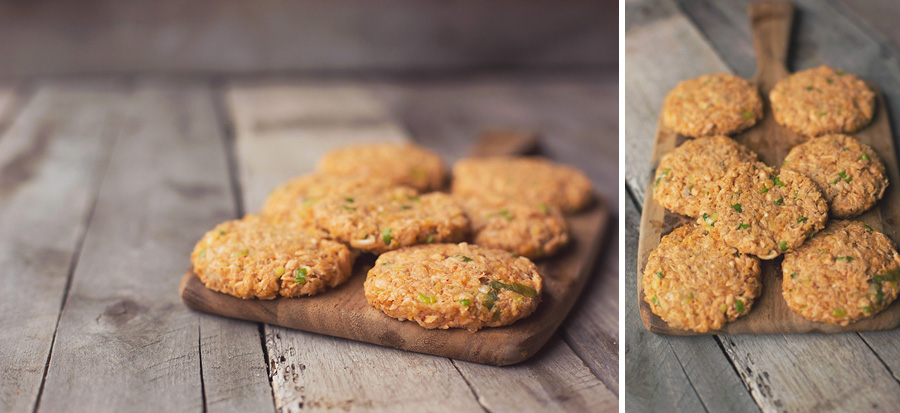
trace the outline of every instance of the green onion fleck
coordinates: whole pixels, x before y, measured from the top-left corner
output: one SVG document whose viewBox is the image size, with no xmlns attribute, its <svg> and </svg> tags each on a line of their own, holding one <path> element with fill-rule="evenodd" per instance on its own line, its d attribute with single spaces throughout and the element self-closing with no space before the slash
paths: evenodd
<svg viewBox="0 0 900 413">
<path fill-rule="evenodd" d="M 539 207 L 541 211 L 545 213 L 545 214 L 549 213 L 549 210 L 546 204 L 541 204 Z"/>
<path fill-rule="evenodd" d="M 471 303 L 469 299 L 463 299 L 458 302 L 463 306 L 469 306 Z"/>
<path fill-rule="evenodd" d="M 428 304 L 432 304 L 436 302 L 436 301 L 435 297 L 421 294 L 418 294 L 417 299 L 421 302 Z"/>
<path fill-rule="evenodd" d="M 400 208 L 403 210 L 407 210 L 411 209 L 411 206 L 406 205 L 402 205 Z"/>
<path fill-rule="evenodd" d="M 508 210 L 503 210 L 498 213 L 498 214 L 503 217 L 508 221 L 512 221 L 513 219 L 512 214 L 511 216 Z"/>
<path fill-rule="evenodd" d="M 742 313 L 744 310 L 744 304 L 742 300 L 736 300 L 734 304 L 736 312 L 738 313 Z"/>
<path fill-rule="evenodd" d="M 809 86 L 805 89 L 808 91 L 812 91 L 813 89 L 813 87 L 811 86 Z"/>
<path fill-rule="evenodd" d="M 780 251 L 785 251 L 788 249 L 786 241 L 783 241 L 779 243 L 779 248 L 782 250 Z"/>
<path fill-rule="evenodd" d="M 768 187 L 763 186 L 760 190 L 760 194 L 767 193 L 769 189 L 768 188 Z"/>
<path fill-rule="evenodd" d="M 741 115 L 743 119 L 748 120 L 752 119 L 753 117 L 753 113 L 750 111 L 746 111 L 741 114 Z"/>
<path fill-rule="evenodd" d="M 275 271 L 275 275 L 279 277 L 283 275 L 285 272 L 285 268 L 282 266 L 278 266 Z"/>
<path fill-rule="evenodd" d="M 513 258 L 517 258 L 521 257 L 519 255 L 514 253 L 510 253 L 510 256 Z"/>
<path fill-rule="evenodd" d="M 662 174 L 658 176 L 654 184 L 654 185 L 658 185 L 660 183 L 661 179 L 667 177 L 671 169 L 672 168 L 667 168 Z"/>
<path fill-rule="evenodd" d="M 776 186 L 780 187 L 784 187 L 785 185 L 780 179 L 780 178 L 776 176 L 777 177 L 773 177 L 773 180 Z"/>
<path fill-rule="evenodd" d="M 795 272 L 796 273 L 792 273 L 790 276 L 792 279 L 796 277 L 799 274 Z"/>
<path fill-rule="evenodd" d="M 226 233 L 226 231 L 222 230 L 220 230 L 219 233 L 220 237 L 221 235 L 225 235 Z"/>
<path fill-rule="evenodd" d="M 383 230 L 382 235 L 383 240 L 385 245 L 390 245 L 392 241 L 392 237 L 391 232 L 392 232 L 391 228 L 387 228 Z"/>
<path fill-rule="evenodd" d="M 836 71 L 837 76 L 842 76 L 846 73 L 842 70 L 837 70 L 839 71 Z"/>
<path fill-rule="evenodd" d="M 842 309 L 837 309 L 833 310 L 833 315 L 836 317 L 843 317 L 847 314 L 846 310 Z"/>
<path fill-rule="evenodd" d="M 872 231 L 873 233 L 873 228 L 867 224 L 863 224 L 866 229 L 866 231 L 871 233 Z"/>
<path fill-rule="evenodd" d="M 798 218 L 797 222 L 800 223 L 806 222 L 808 220 L 807 217 L 801 217 L 799 218 Z"/>
<path fill-rule="evenodd" d="M 739 230 L 750 228 L 751 225 L 749 224 L 740 223 L 738 227 L 736 228 Z"/>
<path fill-rule="evenodd" d="M 865 153 L 862 153 L 859 158 L 859 159 L 868 160 L 871 158 Z"/>
<path fill-rule="evenodd" d="M 872 312 L 872 308 L 869 306 L 865 306 L 864 308 L 863 306 L 863 311 L 868 314 Z"/>
<path fill-rule="evenodd" d="M 207 248 L 205 247 L 199 252 L 198 256 L 203 259 L 207 258 L 206 257 Z"/>
<path fill-rule="evenodd" d="M 350 197 L 346 197 L 345 200 L 347 202 L 352 203 L 354 202 L 354 198 Z"/>
<path fill-rule="evenodd" d="M 664 275 L 662 271 L 658 271 L 655 275 L 659 278 L 664 278 Z"/>
<path fill-rule="evenodd" d="M 237 253 L 238 256 L 245 256 L 249 255 L 249 250 L 244 250 Z"/>
<path fill-rule="evenodd" d="M 833 84 L 833 79 L 830 78 L 826 78 L 826 80 L 829 84 Z"/>
<path fill-rule="evenodd" d="M 842 257 L 837 257 L 836 256 L 835 261 L 845 261 L 849 263 L 855 260 L 855 258 L 850 256 L 844 256 Z"/>
<path fill-rule="evenodd" d="M 356 210 L 356 207 L 346 206 L 348 205 L 342 205 L 342 208 L 346 210 Z"/>
<path fill-rule="evenodd" d="M 469 262 L 473 261 L 473 259 L 469 257 L 462 255 L 457 255 L 454 257 L 462 259 L 465 262 Z"/>
<path fill-rule="evenodd" d="M 434 242 L 434 234 L 428 234 L 426 237 L 425 242 L 429 244 Z"/>
<path fill-rule="evenodd" d="M 421 201 L 419 197 L 412 197 L 408 199 L 411 201 L 414 202 L 419 202 Z"/>
<path fill-rule="evenodd" d="M 303 267 L 295 269 L 294 273 L 295 277 L 295 281 L 294 279 L 295 284 L 305 284 L 306 280 L 306 277 L 308 273 L 306 267 Z"/>
<path fill-rule="evenodd" d="M 651 300 L 653 304 L 658 306 L 659 304 L 657 295 L 654 295 Z"/>
<path fill-rule="evenodd" d="M 783 203 L 783 198 L 780 198 L 775 201 L 774 202 L 775 205 L 782 205 Z"/>
<path fill-rule="evenodd" d="M 848 177 L 846 171 L 842 171 L 838 173 L 838 176 L 846 182 L 848 182 L 849 183 L 852 179 L 852 177 Z"/>
<path fill-rule="evenodd" d="M 742 208 L 740 204 L 735 204 L 731 206 L 735 211 L 740 212 L 738 213 L 742 212 Z"/>
<path fill-rule="evenodd" d="M 818 115 L 820 117 L 822 117 L 826 115 L 828 113 L 824 112 L 819 112 Z"/>
<path fill-rule="evenodd" d="M 490 291 L 487 295 L 483 303 L 483 304 L 486 308 L 491 309 L 494 305 L 498 298 L 498 297 L 494 291 Z"/>
</svg>

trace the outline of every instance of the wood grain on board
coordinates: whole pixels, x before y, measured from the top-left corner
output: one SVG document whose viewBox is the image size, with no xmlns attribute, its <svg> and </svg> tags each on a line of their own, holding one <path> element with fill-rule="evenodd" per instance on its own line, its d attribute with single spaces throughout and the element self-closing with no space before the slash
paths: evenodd
<svg viewBox="0 0 900 413">
<path fill-rule="evenodd" d="M 372 260 L 367 255 L 360 258 L 354 268 L 354 273 L 348 282 L 326 293 L 306 298 L 278 298 L 274 300 L 243 300 L 207 289 L 191 271 L 186 273 L 182 282 L 181 293 L 186 304 L 194 309 L 235 318 L 245 319 L 413 351 L 487 364 L 504 365 L 520 362 L 534 355 L 555 332 L 576 301 L 593 267 L 600 241 L 605 231 L 608 215 L 603 201 L 599 200 L 586 210 L 567 217 L 570 230 L 571 245 L 554 257 L 537 262 L 546 282 L 541 305 L 534 314 L 507 327 L 486 329 L 473 333 L 462 329 L 428 330 L 410 322 L 403 322 L 390 318 L 368 304 L 363 293 L 363 284 L 366 272 L 371 268 Z M 532 146 L 530 137 L 513 134 L 493 134 L 478 155 L 504 154 Z M 485 148 L 497 151 L 488 153 Z"/>
<path fill-rule="evenodd" d="M 768 93 L 776 82 L 789 75 L 785 65 L 793 7 L 786 3 L 754 3 L 750 8 L 754 42 L 758 58 L 757 73 L 752 80 L 760 87 L 766 113 L 760 123 L 732 138 L 759 154 L 761 160 L 770 165 L 779 165 L 793 146 L 803 142 L 804 138 L 775 123 L 768 99 Z M 761 261 L 763 291 L 751 311 L 717 331 L 710 331 L 705 334 L 757 334 L 862 331 L 872 331 L 892 329 L 900 325 L 900 306 L 894 305 L 876 315 L 845 326 L 809 321 L 789 309 L 782 298 L 780 259 Z M 645 196 L 638 258 L 640 279 L 649 253 L 658 245 L 660 238 L 679 226 L 692 222 L 689 218 L 667 211 L 658 204 L 648 188 Z M 890 125 L 883 97 L 879 93 L 876 113 L 871 125 L 853 135 L 862 142 L 870 144 L 881 155 L 891 182 L 900 182 Z M 900 239 L 900 223 L 893 205 L 900 205 L 900 192 L 895 184 L 888 188 L 882 200 L 872 209 L 856 219 L 865 222 L 894 239 Z M 685 139 L 659 121 L 652 163 L 654 171 L 661 157 L 682 143 Z M 642 319 L 650 331 L 661 334 L 694 335 L 698 333 L 671 328 L 650 310 L 649 304 L 644 301 L 640 283 L 638 283 Z"/>
</svg>

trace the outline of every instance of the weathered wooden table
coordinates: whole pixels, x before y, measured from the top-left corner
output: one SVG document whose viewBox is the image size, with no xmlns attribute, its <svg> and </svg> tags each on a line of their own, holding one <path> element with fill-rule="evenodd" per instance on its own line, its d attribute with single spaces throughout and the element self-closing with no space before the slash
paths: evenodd
<svg viewBox="0 0 900 413">
<path fill-rule="evenodd" d="M 37 80 L 21 84 L 7 82 L 0 93 L 0 411 L 289 411 L 308 410 L 477 411 L 616 410 L 618 386 L 618 236 L 614 224 L 589 285 L 566 324 L 541 352 L 527 362 L 501 369 L 193 312 L 178 297 L 178 281 L 189 264 L 189 251 L 202 234 L 218 222 L 257 210 L 267 191 L 281 178 L 268 173 L 289 164 L 304 172 L 315 161 L 308 152 L 296 150 L 296 139 L 317 147 L 368 139 L 413 140 L 440 153 L 450 162 L 466 154 L 480 131 L 491 126 L 517 126 L 541 132 L 546 156 L 584 168 L 614 211 L 617 207 L 617 76 L 603 73 L 587 75 L 473 76 L 412 81 L 343 79 L 146 79 Z"/>
<path fill-rule="evenodd" d="M 749 78 L 755 70 L 746 1 L 682 1 L 659 0 L 626 2 L 626 65 L 625 82 L 626 104 L 626 265 L 625 402 L 627 411 L 896 411 L 900 397 L 900 330 L 875 333 L 710 336 L 690 337 L 658 336 L 648 332 L 641 322 L 638 305 L 636 258 L 641 205 L 650 172 L 649 160 L 660 106 L 666 93 L 679 81 L 709 72 L 730 71 Z M 884 93 L 894 126 L 900 118 L 900 32 L 895 23 L 900 14 L 893 1 L 798 0 L 789 63 L 793 71 L 826 63 L 857 74 L 879 86 Z"/>
</svg>

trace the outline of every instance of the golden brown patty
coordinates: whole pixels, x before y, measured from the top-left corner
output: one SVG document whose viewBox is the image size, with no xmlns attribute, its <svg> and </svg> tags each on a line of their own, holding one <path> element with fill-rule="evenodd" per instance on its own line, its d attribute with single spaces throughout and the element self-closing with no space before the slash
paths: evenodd
<svg viewBox="0 0 900 413">
<path fill-rule="evenodd" d="M 742 145 L 724 136 L 713 136 L 688 140 L 673 151 L 663 156 L 658 168 L 653 187 L 654 198 L 664 207 L 677 213 L 697 218 L 707 209 L 702 203 L 707 199 L 706 194 L 714 183 L 726 174 L 730 167 L 745 162 L 757 161 L 757 155 Z"/>
<path fill-rule="evenodd" d="M 855 76 L 823 65 L 819 67 L 798 72 L 778 82 L 769 94 L 775 118 L 777 122 L 802 135 L 817 136 L 828 133 L 853 132 L 858 130 L 869 123 L 874 116 L 875 94 L 864 82 Z"/>
<path fill-rule="evenodd" d="M 359 177 L 315 173 L 295 178 L 281 185 L 270 193 L 261 211 L 261 215 L 267 219 L 279 221 L 284 221 L 288 220 L 313 224 L 312 205 L 324 196 L 333 194 L 351 196 L 361 193 L 376 193 L 397 186 L 392 180 L 382 177 L 365 176 Z"/>
<path fill-rule="evenodd" d="M 755 85 L 740 77 L 724 73 L 705 75 L 679 83 L 666 97 L 663 108 L 663 118 L 665 125 L 686 136 L 694 137 L 732 134 L 751 127 L 763 117 L 762 101 Z"/>
<path fill-rule="evenodd" d="M 783 168 L 798 172 L 812 179 L 829 203 L 830 213 L 833 217 L 843 218 L 856 216 L 872 207 L 883 195 L 888 185 L 885 168 L 878 156 L 872 148 L 846 135 L 825 135 L 794 147 L 786 157 Z"/>
<path fill-rule="evenodd" d="M 416 246 L 386 253 L 380 256 L 368 274 L 365 284 L 365 294 L 369 303 L 389 316 L 402 320 L 411 320 L 428 329 L 464 328 L 474 331 L 485 326 L 492 327 L 507 325 L 532 313 L 540 301 L 543 281 L 535 265 L 525 257 L 514 258 L 509 252 L 461 243 Z"/>
<path fill-rule="evenodd" d="M 559 208 L 565 212 L 575 211 L 585 206 L 590 202 L 592 194 L 592 185 L 583 172 L 571 167 L 554 163 L 540 158 L 512 157 L 491 157 L 487 158 L 472 158 L 462 159 L 454 165 L 452 190 L 455 195 L 471 197 L 492 196 L 537 205 L 545 205 Z"/>
<path fill-rule="evenodd" d="M 482 198 L 459 198 L 460 203 L 463 207 L 470 222 L 475 244 L 487 247 L 501 249 L 530 258 L 545 257 L 553 254 L 568 242 L 568 229 L 564 218 L 558 208 L 507 201 L 493 201 Z"/>
<path fill-rule="evenodd" d="M 758 259 L 739 253 L 699 226 L 690 224 L 678 228 L 661 239 L 659 246 L 651 253 L 643 273 L 642 284 L 645 301 L 650 304 L 651 310 L 673 328 L 703 332 L 720 329 L 725 324 L 749 312 L 755 299 L 761 293 L 760 267 Z"/>
<path fill-rule="evenodd" d="M 324 197 L 314 204 L 312 208 L 317 224 L 336 239 L 349 244 L 354 248 L 378 254 L 404 247 L 424 243 L 458 242 L 464 239 L 469 229 L 469 223 L 461 207 L 449 195 L 441 193 L 432 193 L 419 196 L 412 188 L 398 187 L 378 193 L 358 194 L 354 196 L 330 195 Z"/>
<path fill-rule="evenodd" d="M 242 219 L 224 222 L 208 233 L 197 243 L 191 255 L 194 271 L 209 289 L 246 299 L 253 298 L 272 299 L 279 295 L 291 297 L 305 295 L 313 295 L 343 282 L 350 276 L 354 257 L 345 245 L 325 238 L 325 233 L 319 230 L 305 229 L 292 225 L 278 225 L 249 214 Z"/>
<path fill-rule="evenodd" d="M 764 259 L 772 259 L 783 253 L 797 248 L 810 236 L 825 226 L 828 208 L 827 203 L 810 178 L 786 169 L 776 175 L 775 170 L 759 162 L 739 164 L 717 182 L 711 192 L 710 211 L 701 215 L 699 221 L 711 231 L 721 237 L 724 242 L 742 253 L 752 254 Z"/>
<path fill-rule="evenodd" d="M 395 184 L 409 186 L 421 191 L 437 190 L 443 187 L 446 176 L 445 165 L 439 156 L 429 150 L 413 144 L 378 143 L 356 145 L 336 149 L 326 154 L 320 161 L 316 171 L 327 174 L 375 177 L 380 177 L 392 180 Z"/>
<path fill-rule="evenodd" d="M 900 257 L 893 242 L 885 235 L 860 222 L 833 220 L 820 232 L 795 251 L 785 255 L 783 266 L 783 296 L 789 307 L 804 317 L 813 321 L 844 325 L 878 313 L 897 298 L 900 279 Z"/>
</svg>

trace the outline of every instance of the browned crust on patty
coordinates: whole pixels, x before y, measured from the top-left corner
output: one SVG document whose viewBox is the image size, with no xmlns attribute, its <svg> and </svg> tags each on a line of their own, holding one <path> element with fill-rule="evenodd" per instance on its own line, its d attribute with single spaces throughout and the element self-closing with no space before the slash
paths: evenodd
<svg viewBox="0 0 900 413">
<path fill-rule="evenodd" d="M 808 136 L 817 136 L 828 133 L 855 132 L 869 123 L 874 116 L 875 104 L 875 93 L 861 80 L 856 76 L 824 65 L 819 67 L 798 72 L 778 82 L 769 94 L 775 119 L 780 124 L 800 134 Z"/>
<path fill-rule="evenodd" d="M 745 79 L 725 73 L 703 75 L 696 78 L 680 82 L 666 97 L 662 112 L 664 124 L 684 136 L 695 137 L 718 135 L 727 135 L 739 132 L 756 124 L 763 117 L 762 101 L 755 85 Z"/>
</svg>

